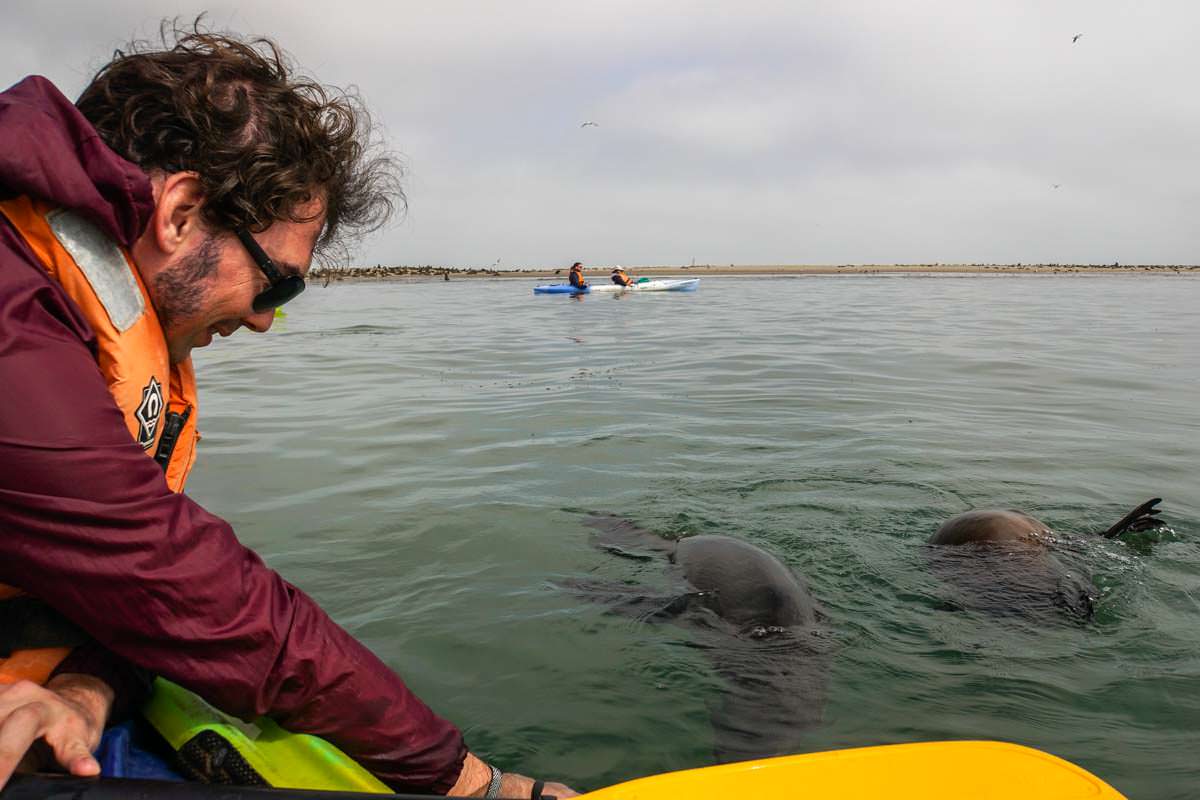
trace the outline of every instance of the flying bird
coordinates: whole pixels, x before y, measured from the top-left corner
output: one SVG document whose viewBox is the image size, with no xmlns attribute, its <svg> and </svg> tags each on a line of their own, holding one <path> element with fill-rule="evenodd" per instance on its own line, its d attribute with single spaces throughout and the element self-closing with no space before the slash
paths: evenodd
<svg viewBox="0 0 1200 800">
<path fill-rule="evenodd" d="M 1053 189 L 1057 189 L 1061 187 L 1061 184 L 1051 184 L 1051 185 Z"/>
<path fill-rule="evenodd" d="M 580 125 L 581 128 L 585 128 L 590 126 L 593 127 L 598 127 L 598 123 L 591 121 L 586 121 Z"/>
<path fill-rule="evenodd" d="M 1072 43 L 1076 43 L 1083 35 L 1084 34 L 1080 33 L 1075 35 L 1072 38 Z"/>
</svg>

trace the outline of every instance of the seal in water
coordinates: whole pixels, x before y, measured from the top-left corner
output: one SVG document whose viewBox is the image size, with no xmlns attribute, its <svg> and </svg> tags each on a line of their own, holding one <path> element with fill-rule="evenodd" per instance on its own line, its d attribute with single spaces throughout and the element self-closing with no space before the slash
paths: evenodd
<svg viewBox="0 0 1200 800">
<path fill-rule="evenodd" d="M 932 558 L 934 567 L 961 590 L 963 605 L 1000 614 L 1019 613 L 1036 615 L 1043 610 L 1066 611 L 1080 619 L 1091 619 L 1098 591 L 1091 580 L 1078 569 L 1071 569 L 1051 551 L 1055 536 L 1045 523 L 1019 510 L 973 510 L 946 520 L 927 542 L 938 546 Z M 1115 538 L 1129 531 L 1144 531 L 1165 524 L 1157 516 L 1161 510 L 1156 507 L 1162 498 L 1154 498 L 1138 506 L 1100 535 Z"/>
<path fill-rule="evenodd" d="M 593 515 L 585 523 L 594 529 L 593 544 L 615 555 L 642 560 L 663 559 L 675 591 L 668 594 L 641 594 L 627 586 L 620 587 L 573 584 L 573 588 L 617 611 L 648 621 L 669 621 L 685 626 L 728 685 L 719 702 L 710 705 L 717 761 L 735 761 L 802 751 L 804 735 L 821 721 L 826 692 L 830 646 L 818 608 L 805 582 L 774 556 L 749 543 L 725 536 L 699 535 L 671 541 L 644 530 L 620 517 Z"/>
</svg>

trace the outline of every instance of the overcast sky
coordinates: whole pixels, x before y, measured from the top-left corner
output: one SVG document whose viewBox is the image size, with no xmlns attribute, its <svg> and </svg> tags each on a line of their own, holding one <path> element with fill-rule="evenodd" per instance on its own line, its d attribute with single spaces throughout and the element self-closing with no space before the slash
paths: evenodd
<svg viewBox="0 0 1200 800">
<path fill-rule="evenodd" d="M 906 0 L 802 2 L 447 2 L 215 2 L 7 0 L 0 35 L 0 83 L 7 87 L 29 73 L 45 74 L 73 99 L 116 46 L 157 30 L 158 19 L 208 10 L 212 27 L 273 36 L 304 70 L 328 85 L 356 84 L 407 168 L 408 215 L 359 247 L 354 263 L 529 266 L 560 266 L 578 260 L 593 264 L 784 264 L 957 262 L 1196 263 L 1200 222 L 1200 4 L 1192 0 Z"/>
</svg>

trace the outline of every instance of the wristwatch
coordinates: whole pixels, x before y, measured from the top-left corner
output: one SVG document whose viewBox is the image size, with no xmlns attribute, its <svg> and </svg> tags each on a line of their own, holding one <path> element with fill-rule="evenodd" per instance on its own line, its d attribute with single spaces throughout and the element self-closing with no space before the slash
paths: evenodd
<svg viewBox="0 0 1200 800">
<path fill-rule="evenodd" d="M 495 800 L 499 795 L 501 783 L 502 773 L 496 766 L 489 765 L 491 772 L 491 777 L 484 795 L 485 800 Z"/>
</svg>

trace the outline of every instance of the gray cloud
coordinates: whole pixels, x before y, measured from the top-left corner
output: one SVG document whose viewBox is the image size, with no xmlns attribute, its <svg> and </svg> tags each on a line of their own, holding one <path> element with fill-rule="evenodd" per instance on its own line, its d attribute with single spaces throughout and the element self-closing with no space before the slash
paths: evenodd
<svg viewBox="0 0 1200 800">
<path fill-rule="evenodd" d="M 328 83 L 358 85 L 391 143 L 407 160 L 408 219 L 365 243 L 358 261 L 393 263 L 560 265 L 577 259 L 593 263 L 807 263 L 953 261 L 1196 262 L 1192 230 L 1200 205 L 1193 172 L 1200 156 L 1200 109 L 1192 87 L 1200 58 L 1192 42 L 1200 9 L 1186 2 L 908 0 L 891 2 L 686 3 L 670 2 L 411 4 L 388 2 L 214 4 L 208 6 L 214 27 L 271 35 L 288 49 L 304 69 Z M 97 8 L 21 2 L 8 10 L 0 41 L 0 78 L 6 85 L 31 72 L 43 72 L 72 95 L 130 34 L 152 34 L 164 12 L 189 17 L 203 6 L 119 0 Z"/>
</svg>

